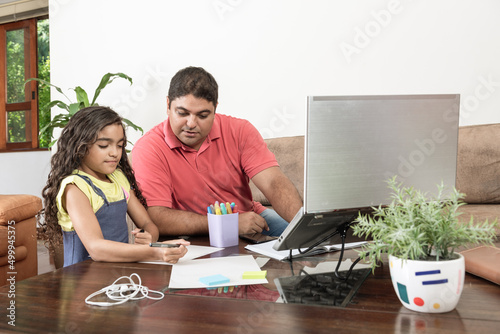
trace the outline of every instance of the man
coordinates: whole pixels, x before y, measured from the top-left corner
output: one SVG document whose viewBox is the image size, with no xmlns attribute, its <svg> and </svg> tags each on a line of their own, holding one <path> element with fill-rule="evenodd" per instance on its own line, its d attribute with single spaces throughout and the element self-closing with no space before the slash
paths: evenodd
<svg viewBox="0 0 500 334">
<path fill-rule="evenodd" d="M 218 102 L 218 85 L 212 75 L 201 68 L 189 67 L 179 71 L 171 80 L 167 101 L 167 119 L 146 133 L 135 145 L 132 151 L 133 165 L 138 182 L 149 206 L 148 212 L 162 235 L 191 235 L 208 233 L 207 207 L 216 202 L 236 202 L 239 214 L 239 234 L 258 232 L 278 237 L 302 206 L 300 195 L 290 180 L 282 173 L 274 156 L 268 149 L 260 134 L 248 121 L 215 113 Z M 257 202 L 253 202 L 249 184 L 250 178 L 270 201 L 274 210 L 267 209 Z"/>
</svg>

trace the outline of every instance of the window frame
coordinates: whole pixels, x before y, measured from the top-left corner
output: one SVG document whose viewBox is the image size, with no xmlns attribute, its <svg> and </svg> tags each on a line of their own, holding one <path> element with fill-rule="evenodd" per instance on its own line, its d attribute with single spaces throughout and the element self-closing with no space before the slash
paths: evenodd
<svg viewBox="0 0 500 334">
<path fill-rule="evenodd" d="M 0 68 L 4 69 L 3 74 L 0 75 L 0 152 L 13 152 L 23 150 L 31 150 L 39 148 L 38 134 L 39 130 L 38 107 L 38 91 L 36 81 L 28 82 L 25 86 L 25 101 L 16 103 L 7 103 L 7 65 L 6 32 L 12 30 L 27 29 L 28 33 L 24 35 L 25 80 L 37 77 L 37 52 L 37 19 L 34 18 L 26 20 L 0 25 Z M 26 128 L 26 142 L 7 143 L 7 113 L 16 111 L 27 111 L 25 115 L 26 119 L 29 119 L 30 126 Z"/>
</svg>

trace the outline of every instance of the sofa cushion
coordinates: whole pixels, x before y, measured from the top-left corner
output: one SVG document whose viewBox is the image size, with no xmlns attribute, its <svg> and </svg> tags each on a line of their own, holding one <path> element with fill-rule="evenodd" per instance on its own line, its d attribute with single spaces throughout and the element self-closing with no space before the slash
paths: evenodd
<svg viewBox="0 0 500 334">
<path fill-rule="evenodd" d="M 468 203 L 500 203 L 500 151 L 499 147 L 500 139 L 500 124 L 489 124 L 485 125 L 478 125 L 459 127 L 459 138 L 457 164 L 457 173 L 456 186 L 459 191 L 466 194 L 465 201 Z"/>
<path fill-rule="evenodd" d="M 18 222 L 35 216 L 42 208 L 42 202 L 40 198 L 32 195 L 0 195 L 0 225 L 8 225 L 8 221 L 13 221 Z"/>
<path fill-rule="evenodd" d="M 303 198 L 304 170 L 304 136 L 295 136 L 291 137 L 285 137 L 265 139 L 268 148 L 275 156 L 284 174 L 288 177 L 298 190 L 301 197 Z M 259 202 L 269 207 L 270 203 L 255 185 L 251 181 L 250 184 L 254 201 Z"/>
</svg>

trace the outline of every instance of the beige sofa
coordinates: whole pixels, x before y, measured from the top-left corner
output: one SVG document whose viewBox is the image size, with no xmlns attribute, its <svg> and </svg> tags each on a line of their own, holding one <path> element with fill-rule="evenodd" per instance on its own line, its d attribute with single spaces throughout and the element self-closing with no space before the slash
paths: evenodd
<svg viewBox="0 0 500 334">
<path fill-rule="evenodd" d="M 469 222 L 471 214 L 476 222 L 481 222 L 487 219 L 491 221 L 500 218 L 500 124 L 491 124 L 460 127 L 459 132 L 456 187 L 460 191 L 466 194 L 465 200 L 468 204 L 461 207 L 463 213 L 460 217 L 461 221 Z M 303 197 L 304 136 L 270 138 L 265 140 L 269 148 L 275 155 L 283 172 L 289 177 Z M 251 187 L 254 199 L 265 205 L 271 205 L 258 189 L 251 183 Z M 497 236 L 500 236 L 500 223 L 496 231 Z"/>
<path fill-rule="evenodd" d="M 466 205 L 461 208 L 462 213 L 461 220 L 465 221 L 469 221 L 472 214 L 475 222 L 481 222 L 486 220 L 491 221 L 500 217 L 500 124 L 487 124 L 462 127 L 459 130 L 459 137 L 457 167 L 457 175 L 456 186 L 459 191 L 466 194 L 465 199 Z M 500 237 L 500 223 L 496 230 L 497 237 Z"/>
</svg>

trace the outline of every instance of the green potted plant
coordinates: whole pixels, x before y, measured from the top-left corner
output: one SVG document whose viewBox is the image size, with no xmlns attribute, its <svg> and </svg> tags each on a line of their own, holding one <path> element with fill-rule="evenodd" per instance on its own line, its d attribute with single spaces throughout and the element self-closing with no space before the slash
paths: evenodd
<svg viewBox="0 0 500 334">
<path fill-rule="evenodd" d="M 31 78 L 26 81 L 27 82 L 34 80 L 39 82 L 44 85 L 50 86 L 54 88 L 68 100 L 68 103 L 58 100 L 53 100 L 41 107 L 42 111 L 50 113 L 51 108 L 56 106 L 65 112 L 56 115 L 44 126 L 40 130 L 40 134 L 46 134 L 52 138 L 53 138 L 53 130 L 56 128 L 64 128 L 70 119 L 76 112 L 85 107 L 98 105 L 97 103 L 97 99 L 103 89 L 117 78 L 121 78 L 127 80 L 132 84 L 132 78 L 123 73 L 106 73 L 102 78 L 94 93 L 92 100 L 90 100 L 86 91 L 79 86 L 72 88 L 76 96 L 76 102 L 73 102 L 62 90 L 62 89 L 40 78 Z M 129 127 L 143 134 L 143 129 L 124 117 L 123 122 Z M 56 140 L 52 140 L 49 145 L 49 147 L 53 146 Z"/>
<path fill-rule="evenodd" d="M 391 275 L 394 288 L 402 304 L 412 310 L 422 312 L 447 312 L 454 309 L 461 295 L 465 273 L 464 257 L 455 251 L 459 248 L 477 244 L 492 244 L 495 237 L 495 228 L 497 221 L 475 225 L 472 218 L 467 224 L 459 222 L 459 207 L 465 204 L 461 199 L 465 196 L 455 189 L 446 197 L 443 184 L 437 186 L 438 194 L 433 197 L 411 187 L 403 187 L 394 177 L 387 182 L 392 192 L 392 202 L 386 206 L 379 206 L 370 214 L 359 215 L 352 226 L 353 235 L 371 237 L 373 241 L 364 245 L 359 255 L 375 269 L 381 261 L 384 253 L 388 255 Z"/>
</svg>

